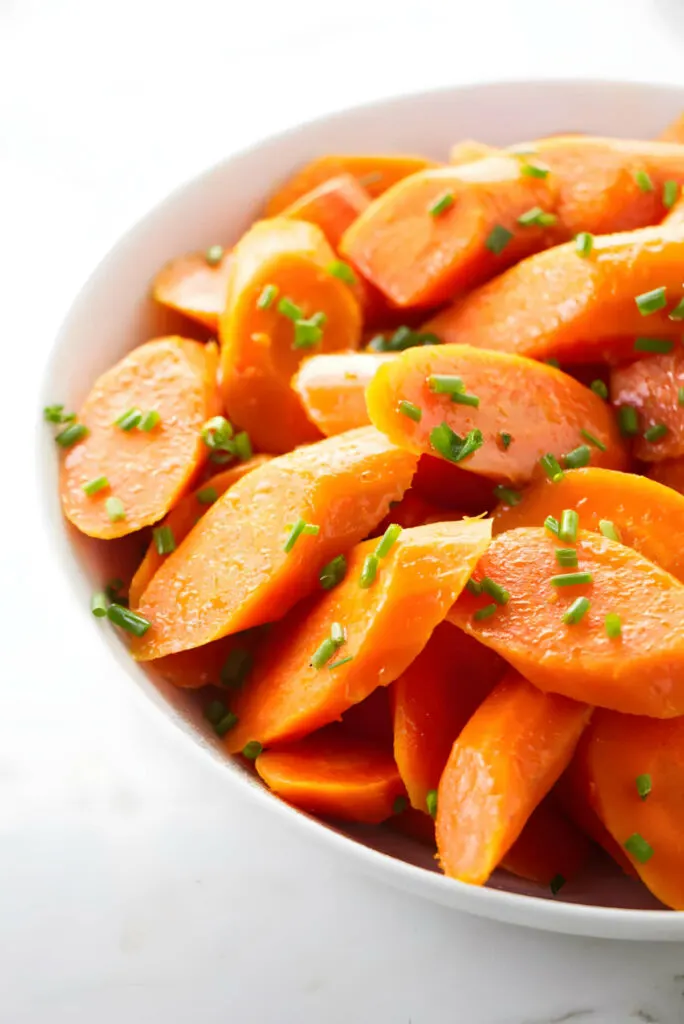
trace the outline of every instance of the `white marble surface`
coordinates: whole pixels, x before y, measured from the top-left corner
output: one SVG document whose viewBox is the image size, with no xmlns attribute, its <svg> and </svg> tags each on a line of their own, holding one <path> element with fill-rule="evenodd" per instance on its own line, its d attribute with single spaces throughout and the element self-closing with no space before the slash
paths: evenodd
<svg viewBox="0 0 684 1024">
<path fill-rule="evenodd" d="M 34 482 L 33 434 L 38 376 L 57 323 L 81 279 L 124 226 L 174 184 L 258 135 L 349 102 L 408 88 L 490 77 L 545 75 L 631 76 L 683 82 L 684 17 L 678 0 L 523 0 L 464 4 L 455 0 L 350 0 L 331 6 L 312 0 L 221 0 L 117 0 L 0 0 L 0 280 L 2 344 L 0 395 L 4 429 L 0 570 L 0 1016 L 1 1024 L 214 1024 L 231 1018 L 247 1024 L 524 1024 L 659 1022 L 684 1021 L 684 947 L 582 941 L 537 934 L 457 915 L 379 886 L 273 823 L 265 812 L 226 792 L 219 774 L 111 670 L 102 671 L 96 632 L 63 598 L 61 582 L 40 526 Z"/>
</svg>

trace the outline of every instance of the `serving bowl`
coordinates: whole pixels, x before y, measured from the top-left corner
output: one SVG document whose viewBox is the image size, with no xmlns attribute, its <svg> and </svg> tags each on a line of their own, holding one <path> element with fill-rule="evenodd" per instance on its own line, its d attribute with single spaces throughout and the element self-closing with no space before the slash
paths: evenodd
<svg viewBox="0 0 684 1024">
<path fill-rule="evenodd" d="M 684 89 L 668 86 L 596 81 L 535 81 L 464 86 L 389 99 L 328 116 L 259 143 L 183 185 L 129 230 L 98 266 L 77 297 L 59 333 L 45 373 L 41 406 L 58 400 L 78 409 L 95 378 L 136 345 L 166 332 L 195 333 L 191 325 L 175 322 L 149 299 L 149 282 L 167 259 L 184 252 L 234 242 L 258 214 L 272 187 L 305 161 L 327 152 L 414 152 L 445 160 L 451 143 L 468 136 L 496 144 L 508 144 L 552 133 L 576 131 L 640 138 L 653 137 L 684 108 Z M 121 638 L 98 625 L 89 612 L 89 597 L 123 560 L 139 558 L 138 541 L 99 543 L 76 533 L 62 518 L 58 497 L 58 459 L 49 430 L 40 429 L 38 443 L 39 474 L 46 525 L 53 550 L 75 599 L 68 613 L 88 617 L 101 636 L 103 662 L 114 660 L 123 685 L 133 684 L 178 725 L 180 739 L 199 745 L 226 780 L 226 801 L 230 801 L 234 786 L 243 788 L 251 799 L 263 801 L 274 816 L 385 882 L 464 911 L 512 923 L 578 935 L 643 940 L 684 940 L 684 914 L 666 910 L 641 886 L 598 855 L 585 872 L 557 894 L 497 871 L 486 888 L 475 888 L 441 876 L 429 852 L 409 838 L 380 827 L 333 827 L 296 810 L 269 793 L 240 762 L 228 758 L 202 718 L 199 694 L 174 688 L 131 659 Z"/>
</svg>

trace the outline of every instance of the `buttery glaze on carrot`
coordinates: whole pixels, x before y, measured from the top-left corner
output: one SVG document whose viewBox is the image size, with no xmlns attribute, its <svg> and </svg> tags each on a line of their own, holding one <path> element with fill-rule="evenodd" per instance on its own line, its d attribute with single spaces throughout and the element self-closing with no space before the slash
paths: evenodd
<svg viewBox="0 0 684 1024">
<path fill-rule="evenodd" d="M 381 364 L 395 358 L 395 353 L 351 352 L 316 354 L 304 360 L 292 381 L 292 387 L 301 400 L 308 417 L 326 437 L 366 425 L 370 422 L 366 406 L 365 389 Z"/>
<path fill-rule="evenodd" d="M 214 332 L 218 330 L 219 318 L 225 307 L 231 263 L 231 250 L 224 250 L 218 262 L 214 262 L 207 258 L 207 252 L 193 252 L 173 259 L 166 264 L 153 280 L 152 297 L 160 304 L 175 310 L 204 325 Z"/>
<path fill-rule="evenodd" d="M 671 340 L 671 352 L 653 355 L 629 366 L 614 368 L 611 374 L 611 395 L 613 404 L 617 406 L 628 405 L 636 409 L 638 415 L 639 433 L 634 440 L 634 455 L 644 462 L 656 462 L 666 459 L 677 458 L 684 455 L 684 349 L 679 341 Z"/>
</svg>

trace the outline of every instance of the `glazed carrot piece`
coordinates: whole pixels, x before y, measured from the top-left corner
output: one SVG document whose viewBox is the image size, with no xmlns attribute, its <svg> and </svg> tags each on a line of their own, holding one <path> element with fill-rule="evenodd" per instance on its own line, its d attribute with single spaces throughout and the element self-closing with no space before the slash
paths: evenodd
<svg viewBox="0 0 684 1024">
<path fill-rule="evenodd" d="M 169 261 L 155 277 L 152 288 L 153 298 L 159 303 L 179 312 L 217 332 L 219 318 L 225 307 L 231 263 L 231 252 L 226 249 L 218 262 L 208 261 L 206 252 L 193 252 Z"/>
<path fill-rule="evenodd" d="M 430 503 L 451 510 L 456 510 L 468 515 L 475 516 L 491 510 L 496 503 L 491 481 L 461 468 L 457 465 L 446 461 L 442 458 L 423 454 L 419 459 L 411 490 Z"/>
<path fill-rule="evenodd" d="M 304 361 L 292 381 L 292 387 L 300 399 L 308 417 L 325 436 L 332 436 L 370 423 L 366 407 L 365 389 L 380 365 L 396 357 L 394 353 L 355 352 L 354 351 L 314 355 Z"/>
<path fill-rule="evenodd" d="M 587 770 L 593 789 L 596 811 L 616 842 L 623 848 L 644 883 L 657 898 L 674 909 L 684 909 L 684 839 L 681 826 L 681 809 L 684 780 L 684 722 L 682 718 L 660 721 L 598 710 L 589 730 L 586 750 Z"/>
<path fill-rule="evenodd" d="M 638 412 L 639 433 L 634 439 L 634 454 L 641 461 L 652 462 L 684 456 L 684 351 L 679 342 L 671 341 L 671 352 L 654 355 L 627 366 L 614 368 L 611 373 L 611 399 L 615 406 L 631 405 Z"/>
<path fill-rule="evenodd" d="M 475 710 L 504 674 L 506 663 L 494 652 L 448 623 L 442 623 L 436 628 L 424 649 L 395 682 L 390 691 L 394 731 L 394 756 L 413 808 L 427 812 L 426 798 L 429 791 L 436 789 L 455 740 Z"/>
<path fill-rule="evenodd" d="M 205 644 L 222 636 L 277 619 L 303 597 L 317 588 L 319 571 L 327 562 L 366 536 L 385 515 L 391 501 L 400 499 L 415 469 L 415 457 L 391 445 L 372 428 L 365 428 L 294 451 L 260 466 L 228 489 L 208 510 L 178 549 L 168 556 L 141 597 L 138 611 L 153 624 L 144 637 L 133 645 L 136 658 L 146 660 Z M 291 541 L 293 528 L 302 521 L 319 532 L 304 532 Z"/>
<path fill-rule="evenodd" d="M 284 183 L 269 199 L 265 212 L 266 217 L 275 217 L 305 194 L 332 178 L 350 174 L 374 198 L 402 179 L 436 164 L 422 156 L 384 154 L 379 155 L 329 155 L 317 158 L 303 167 Z"/>
<path fill-rule="evenodd" d="M 673 537 L 684 536 L 684 496 L 642 476 L 597 468 L 585 468 L 566 471 L 563 479 L 555 483 L 549 480 L 538 481 L 522 495 L 518 505 L 501 507 L 494 512 L 494 536 L 518 527 L 542 525 L 549 514 L 559 520 L 564 509 L 571 509 L 578 512 L 583 529 L 599 532 L 602 522 L 614 525 L 622 542 L 684 582 L 684 553 L 679 544 L 673 543 Z"/>
<path fill-rule="evenodd" d="M 340 820 L 378 824 L 391 816 L 395 802 L 405 792 L 391 754 L 377 749 L 372 744 L 343 735 L 333 728 L 295 743 L 260 753 L 255 762 L 256 770 L 272 791 L 293 805 L 309 812 Z"/>
<path fill-rule="evenodd" d="M 539 472 L 539 459 L 548 452 L 559 458 L 584 443 L 582 431 L 588 431 L 600 444 L 591 448 L 592 463 L 620 468 L 626 465 L 625 451 L 612 413 L 601 398 L 556 368 L 523 357 L 476 349 L 469 346 L 438 345 L 408 350 L 380 367 L 367 388 L 366 399 L 371 422 L 399 445 L 420 454 L 438 454 L 475 473 L 494 479 L 506 479 L 516 483 L 528 481 L 535 471 Z M 507 446 L 501 441 L 504 431 L 512 438 Z M 470 436 L 471 443 L 457 443 Z"/>
<path fill-rule="evenodd" d="M 216 474 L 190 494 L 181 499 L 164 519 L 160 525 L 168 528 L 171 532 L 174 547 L 177 548 L 212 503 L 242 477 L 270 460 L 271 456 L 258 454 L 251 459 L 237 464 L 222 472 Z M 158 553 L 156 541 L 152 539 L 142 560 L 130 584 L 129 599 L 131 606 L 135 608 L 152 578 L 168 555 Z"/>
<path fill-rule="evenodd" d="M 551 788 L 568 763 L 591 714 L 591 708 L 558 695 L 542 693 L 512 669 L 478 708 L 454 744 L 440 782 L 437 801 L 436 834 L 439 860 L 446 875 L 474 885 L 483 885 L 520 835 L 531 814 Z"/>
<path fill-rule="evenodd" d="M 209 454 L 201 436 L 202 425 L 218 411 L 216 381 L 216 347 L 177 337 L 155 339 L 140 346 L 97 379 L 79 414 L 79 421 L 90 431 L 82 441 L 67 449 L 61 468 L 60 491 L 64 514 L 81 532 L 104 540 L 126 535 L 160 520 L 187 489 Z M 152 430 L 123 429 L 115 423 L 126 411 L 157 412 L 160 420 Z M 104 476 L 106 484 L 90 496 L 83 487 Z"/>
<path fill-rule="evenodd" d="M 684 495 L 684 458 L 679 459 L 665 460 L 653 464 L 649 467 L 648 474 L 650 478 L 679 493 Z"/>
<path fill-rule="evenodd" d="M 443 342 L 460 343 L 542 359 L 553 357 L 564 363 L 614 361 L 634 357 L 634 342 L 636 337 L 679 338 L 682 323 L 668 317 L 682 295 L 681 264 L 684 257 L 684 234 L 681 229 L 661 226 L 594 238 L 592 250 L 586 258 L 578 254 L 575 241 L 530 257 L 431 319 L 422 329 L 435 333 Z M 647 315 L 641 313 L 635 298 L 664 286 L 666 306 Z"/>
<path fill-rule="evenodd" d="M 356 348 L 360 339 L 361 317 L 358 303 L 348 284 L 328 271 L 337 258 L 319 228 L 306 222 L 278 218 L 257 223 L 246 233 L 234 249 L 226 308 L 220 320 L 222 391 L 229 417 L 246 429 L 257 448 L 278 453 L 318 439 L 321 435 L 308 418 L 289 382 L 303 357 L 315 351 Z"/>
<path fill-rule="evenodd" d="M 684 714 L 684 585 L 636 552 L 601 535 L 580 530 L 576 544 L 578 566 L 569 570 L 559 567 L 554 550 L 569 544 L 544 528 L 527 527 L 508 531 L 495 538 L 478 566 L 475 578 L 489 577 L 510 593 L 510 599 L 487 617 L 477 613 L 491 601 L 485 594 L 479 598 L 465 591 L 449 614 L 449 620 L 496 650 L 538 687 L 579 700 L 629 713 L 664 718 Z M 569 572 L 590 574 L 590 581 L 564 586 L 552 584 L 551 579 Z M 610 636 L 606 627 L 606 615 L 619 615 L 622 635 Z M 583 607 L 570 609 L 584 598 Z"/>
<path fill-rule="evenodd" d="M 369 586 L 360 585 L 367 558 L 375 553 L 379 543 L 375 538 L 357 546 L 347 556 L 347 575 L 336 587 L 300 605 L 273 626 L 246 687 L 236 697 L 231 708 L 239 720 L 224 739 L 229 752 L 238 752 L 253 739 L 265 746 L 300 738 L 339 718 L 352 705 L 365 699 L 376 687 L 391 684 L 418 655 L 468 579 L 480 553 L 487 547 L 492 526 L 488 521 L 471 521 L 435 524 L 403 531 L 385 556 L 378 560 L 377 576 Z M 328 646 L 334 623 L 343 628 L 346 638 L 321 664 L 318 659 L 319 648 Z"/>
<path fill-rule="evenodd" d="M 319 227 L 332 247 L 336 250 L 344 232 L 368 206 L 371 200 L 368 191 L 349 173 L 325 180 L 310 191 L 298 197 L 295 201 L 279 212 L 278 216 L 307 221 Z"/>
<path fill-rule="evenodd" d="M 449 155 L 449 162 L 451 165 L 458 166 L 489 157 L 501 155 L 502 151 L 498 148 L 472 139 L 464 139 L 453 145 L 450 150 Z"/>
<path fill-rule="evenodd" d="M 520 159 L 504 155 L 468 164 L 423 171 L 396 185 L 368 208 L 344 234 L 339 250 L 380 290 L 397 305 L 427 307 L 449 300 L 457 292 L 481 283 L 517 261 L 559 240 L 555 227 L 534 221 L 521 226 L 517 219 L 536 207 L 548 212 L 555 202 L 551 179 L 526 176 Z"/>
<path fill-rule="evenodd" d="M 658 140 L 662 142 L 677 143 L 684 143 L 684 113 L 682 113 L 666 127 L 664 131 L 658 136 Z"/>
<path fill-rule="evenodd" d="M 210 685 L 219 685 L 226 678 L 226 685 L 230 684 L 233 677 L 241 678 L 243 665 L 247 668 L 251 663 L 258 632 L 255 630 L 226 637 L 200 647 L 168 655 L 149 663 L 149 667 L 159 678 L 180 688 L 195 689 Z"/>
<path fill-rule="evenodd" d="M 547 886 L 553 883 L 559 886 L 575 877 L 588 862 L 591 851 L 591 844 L 588 838 L 562 814 L 553 798 L 547 795 L 535 809 L 527 820 L 520 835 L 502 859 L 500 867 L 519 877 Z"/>
</svg>

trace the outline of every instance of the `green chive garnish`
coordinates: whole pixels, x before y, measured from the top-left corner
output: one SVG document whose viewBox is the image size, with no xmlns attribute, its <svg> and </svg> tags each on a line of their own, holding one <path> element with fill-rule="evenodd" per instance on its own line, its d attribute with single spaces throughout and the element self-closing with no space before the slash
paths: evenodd
<svg viewBox="0 0 684 1024">
<path fill-rule="evenodd" d="M 480 584 L 482 591 L 494 599 L 497 604 L 502 605 L 507 604 L 510 599 L 510 594 L 507 590 L 490 578 L 485 576 L 482 579 Z"/>
<path fill-rule="evenodd" d="M 526 226 L 541 226 L 545 227 L 552 226 L 557 222 L 557 215 L 545 211 L 540 207 L 536 206 L 520 215 L 517 219 L 519 224 Z"/>
<path fill-rule="evenodd" d="M 577 539 L 577 533 L 579 522 L 579 518 L 578 514 L 575 510 L 567 509 L 562 511 L 558 533 L 559 539 L 568 543 L 575 543 Z"/>
<path fill-rule="evenodd" d="M 672 310 L 668 315 L 668 318 L 672 320 L 680 320 L 684 319 L 684 298 L 679 301 L 679 302 Z"/>
<path fill-rule="evenodd" d="M 310 663 L 312 667 L 318 670 L 322 668 L 334 655 L 338 649 L 338 645 L 331 637 L 327 637 L 322 642 L 313 655 Z"/>
<path fill-rule="evenodd" d="M 118 427 L 125 432 L 129 432 L 140 424 L 143 415 L 141 410 L 137 408 L 131 408 L 125 412 L 114 421 L 114 425 Z"/>
<path fill-rule="evenodd" d="M 398 524 L 390 524 L 387 528 L 375 551 L 378 558 L 386 557 L 402 532 L 402 527 Z"/>
<path fill-rule="evenodd" d="M 483 592 L 483 588 L 481 583 L 471 578 L 466 582 L 465 587 L 472 595 L 476 596 L 480 596 Z"/>
<path fill-rule="evenodd" d="M 353 660 L 353 654 L 345 657 L 334 662 L 328 666 L 328 670 L 332 671 Z"/>
<path fill-rule="evenodd" d="M 405 796 L 399 795 L 394 800 L 392 808 L 392 812 L 394 815 L 398 815 L 402 813 L 408 806 L 408 801 Z"/>
<path fill-rule="evenodd" d="M 634 350 L 638 352 L 644 352 L 662 354 L 670 353 L 674 347 L 674 342 L 670 340 L 642 337 L 636 339 L 634 343 Z"/>
<path fill-rule="evenodd" d="M 641 799 L 644 800 L 649 796 L 652 790 L 652 779 L 650 774 L 640 774 L 636 780 L 636 786 L 637 792 Z"/>
<path fill-rule="evenodd" d="M 637 435 L 639 430 L 638 411 L 633 405 L 621 405 L 618 410 L 618 422 L 620 433 L 625 437 Z"/>
<path fill-rule="evenodd" d="M 499 438 L 502 446 L 504 450 L 507 450 L 511 443 L 513 439 L 511 434 L 506 432 L 499 432 Z"/>
<path fill-rule="evenodd" d="M 399 404 L 398 409 L 401 414 L 416 422 L 420 422 L 422 418 L 422 409 L 416 405 L 403 399 Z"/>
<path fill-rule="evenodd" d="M 608 388 L 604 381 L 596 378 L 590 385 L 590 389 L 599 397 L 604 400 L 608 400 Z"/>
<path fill-rule="evenodd" d="M 619 614 L 615 613 L 609 613 L 605 616 L 604 623 L 605 629 L 607 636 L 611 639 L 616 639 L 620 637 L 622 632 L 621 619 Z"/>
<path fill-rule="evenodd" d="M 580 431 L 581 436 L 589 443 L 601 451 L 605 452 L 607 450 L 607 446 L 603 442 L 588 431 L 582 428 Z"/>
<path fill-rule="evenodd" d="M 222 685 L 234 689 L 239 689 L 243 684 L 253 665 L 253 655 L 248 649 L 241 647 L 236 647 L 229 654 L 220 671 L 220 681 Z"/>
<path fill-rule="evenodd" d="M 218 498 L 218 493 L 215 487 L 211 486 L 207 486 L 198 491 L 196 495 L 198 502 L 203 505 L 212 505 Z"/>
<path fill-rule="evenodd" d="M 474 613 L 473 618 L 476 621 L 482 621 L 492 616 L 497 612 L 499 605 L 496 603 L 490 603 L 490 604 L 480 609 Z"/>
<path fill-rule="evenodd" d="M 235 713 L 229 711 L 213 726 L 218 736 L 222 737 L 232 728 L 236 725 L 239 719 Z"/>
<path fill-rule="evenodd" d="M 586 597 L 579 597 L 574 601 L 563 615 L 562 620 L 567 625 L 579 623 L 589 609 L 590 605 L 590 600 Z"/>
<path fill-rule="evenodd" d="M 242 461 L 247 461 L 252 458 L 253 450 L 250 437 L 246 431 L 241 431 L 236 434 L 233 441 L 233 445 L 236 456 Z"/>
<path fill-rule="evenodd" d="M 624 847 L 639 863 L 644 864 L 648 862 L 654 854 L 654 850 L 646 840 L 638 833 L 634 833 L 624 842 Z"/>
<path fill-rule="evenodd" d="M 549 168 L 542 165 L 534 164 L 524 161 L 522 161 L 520 169 L 522 174 L 526 176 L 542 179 L 547 177 L 550 173 Z"/>
<path fill-rule="evenodd" d="M 109 482 L 107 476 L 100 476 L 95 478 L 94 478 L 82 486 L 83 491 L 89 496 L 92 496 L 109 487 Z"/>
<path fill-rule="evenodd" d="M 644 432 L 643 436 L 646 441 L 651 443 L 655 443 L 663 439 L 668 433 L 668 427 L 664 424 L 654 424 L 645 431 Z"/>
<path fill-rule="evenodd" d="M 73 422 L 76 418 L 76 413 L 64 413 L 64 404 L 58 404 L 50 406 L 44 408 L 43 413 L 45 421 L 54 424 L 63 424 Z"/>
<path fill-rule="evenodd" d="M 555 368 L 560 369 L 560 363 L 558 359 L 554 357 L 550 357 L 542 361 L 546 364 Z"/>
<path fill-rule="evenodd" d="M 105 617 L 107 614 L 107 595 L 103 592 L 97 592 L 92 595 L 90 605 L 92 614 L 97 617 Z"/>
<path fill-rule="evenodd" d="M 621 542 L 621 537 L 615 525 L 612 521 L 601 519 L 599 522 L 599 529 L 602 535 L 607 538 L 617 542 Z"/>
<path fill-rule="evenodd" d="M 159 412 L 155 410 L 149 410 L 143 414 L 141 419 L 138 425 L 138 429 L 144 432 L 151 432 L 159 423 L 161 418 Z"/>
<path fill-rule="evenodd" d="M 443 394 L 451 396 L 464 391 L 465 387 L 461 378 L 457 376 L 436 374 L 438 375 L 430 375 L 427 380 L 430 390 L 437 394 Z"/>
<path fill-rule="evenodd" d="M 428 213 L 435 218 L 448 210 L 455 202 L 454 196 L 451 192 L 446 192 L 432 203 L 428 208 Z"/>
<path fill-rule="evenodd" d="M 558 482 L 564 478 L 564 473 L 560 465 L 554 455 L 549 453 L 540 458 L 540 463 L 545 473 L 550 480 L 554 482 Z"/>
<path fill-rule="evenodd" d="M 493 492 L 494 496 L 500 501 L 506 505 L 513 507 L 519 504 L 522 500 L 522 494 L 514 489 L 503 485 L 498 485 L 494 487 Z"/>
<path fill-rule="evenodd" d="M 514 234 L 501 225 L 495 225 L 485 241 L 485 247 L 495 255 L 500 255 L 513 237 Z"/>
<path fill-rule="evenodd" d="M 360 587 L 365 588 L 369 588 L 375 580 L 378 568 L 378 558 L 376 554 L 370 554 L 365 558 L 359 580 Z"/>
<path fill-rule="evenodd" d="M 450 428 L 445 421 L 440 426 L 433 428 L 430 432 L 429 438 L 431 447 L 449 461 L 456 463 L 462 461 L 482 446 L 484 442 L 482 432 L 477 429 L 470 430 L 464 439 Z"/>
<path fill-rule="evenodd" d="M 678 198 L 679 190 L 679 186 L 677 182 L 673 180 L 668 180 L 664 182 L 663 189 L 663 204 L 668 209 L 672 207 Z"/>
<path fill-rule="evenodd" d="M 249 741 L 243 748 L 241 752 L 244 757 L 249 760 L 254 760 L 263 752 L 263 747 L 261 743 L 257 741 Z"/>
<path fill-rule="evenodd" d="M 294 334 L 293 349 L 305 349 L 314 347 L 320 343 L 323 335 L 322 327 L 325 322 L 325 317 L 323 313 L 318 313 L 307 319 L 300 318 L 296 320 L 294 326 Z"/>
<path fill-rule="evenodd" d="M 85 438 L 89 434 L 89 430 L 84 424 L 76 423 L 70 423 L 66 428 L 56 435 L 55 440 L 61 447 L 68 448 Z"/>
<path fill-rule="evenodd" d="M 588 232 L 581 232 L 576 235 L 575 244 L 577 254 L 584 258 L 588 258 L 592 251 L 594 242 L 594 236 Z"/>
<path fill-rule="evenodd" d="M 565 466 L 568 469 L 582 468 L 589 464 L 591 457 L 591 451 L 587 445 L 580 445 L 575 449 L 568 453 L 563 457 Z"/>
<path fill-rule="evenodd" d="M 454 403 L 479 408 L 480 401 L 479 397 L 471 394 L 467 394 L 464 392 L 456 392 L 451 395 L 451 401 Z"/>
<path fill-rule="evenodd" d="M 404 325 L 400 326 L 388 339 L 382 334 L 375 335 L 367 345 L 369 350 L 379 352 L 391 352 L 404 351 L 409 348 L 435 345 L 441 343 L 440 339 L 434 334 L 430 332 L 417 332 Z"/>
<path fill-rule="evenodd" d="M 684 407 L 684 387 L 678 387 L 678 395 L 677 399 L 679 407 Z"/>
<path fill-rule="evenodd" d="M 353 286 L 357 283 L 357 278 L 351 266 L 343 260 L 336 260 L 329 264 L 326 271 L 331 275 L 341 280 L 348 285 Z"/>
<path fill-rule="evenodd" d="M 543 526 L 550 532 L 557 537 L 559 536 L 560 530 L 559 522 L 554 516 L 548 515 L 545 520 Z"/>
<path fill-rule="evenodd" d="M 550 890 L 553 895 L 556 895 L 563 887 L 566 883 L 565 877 L 561 874 L 556 874 L 551 880 L 549 884 Z"/>
<path fill-rule="evenodd" d="M 151 625 L 149 621 L 137 613 L 117 603 L 111 603 L 107 610 L 107 615 L 110 621 L 121 628 L 137 637 L 141 637 L 147 632 Z"/>
<path fill-rule="evenodd" d="M 299 518 L 295 524 L 291 528 L 285 543 L 283 550 L 288 553 L 292 550 L 300 535 L 305 534 L 314 535 L 318 534 L 320 530 L 320 526 L 313 524 L 308 524 L 303 518 Z"/>
<path fill-rule="evenodd" d="M 219 245 L 213 245 L 207 249 L 205 253 L 205 261 L 211 266 L 217 266 L 223 258 L 224 254 L 224 248 Z"/>
<path fill-rule="evenodd" d="M 555 552 L 557 563 L 564 568 L 575 568 L 578 564 L 578 558 L 576 550 L 573 548 L 557 548 Z"/>
<path fill-rule="evenodd" d="M 319 581 L 322 588 L 326 590 L 331 589 L 340 583 L 345 577 L 347 569 L 347 563 L 344 555 L 338 555 L 325 565 L 321 570 L 319 574 Z"/>
<path fill-rule="evenodd" d="M 438 791 L 435 788 L 426 794 L 426 803 L 427 811 L 434 820 L 436 817 L 437 809 Z"/>
<path fill-rule="evenodd" d="M 229 711 L 221 701 L 215 700 L 210 702 L 204 710 L 204 716 L 213 726 L 216 734 L 222 737 L 238 722 L 238 717 L 233 713 Z"/>
<path fill-rule="evenodd" d="M 173 552 L 176 547 L 175 539 L 172 528 L 168 525 L 164 525 L 153 529 L 153 538 L 158 555 L 167 555 Z"/>
<path fill-rule="evenodd" d="M 287 297 L 283 297 L 278 303 L 277 310 L 280 314 L 293 321 L 295 321 L 303 319 L 303 311 Z"/>
<path fill-rule="evenodd" d="M 202 439 L 206 446 L 213 451 L 221 451 L 228 450 L 228 445 L 232 438 L 234 433 L 232 425 L 224 416 L 216 416 L 205 422 L 203 426 L 201 432 Z"/>
<path fill-rule="evenodd" d="M 121 499 L 115 496 L 109 496 L 105 502 L 105 508 L 109 519 L 113 522 L 121 521 L 126 518 L 125 508 Z"/>
<path fill-rule="evenodd" d="M 663 286 L 641 294 L 635 297 L 636 304 L 642 316 L 649 315 L 663 308 L 667 305 L 666 288 Z"/>
<path fill-rule="evenodd" d="M 585 571 L 570 573 L 552 576 L 549 581 L 552 586 L 561 587 L 590 584 L 593 583 L 593 576 L 591 572 Z"/>
<path fill-rule="evenodd" d="M 643 170 L 639 170 L 634 173 L 635 181 L 640 190 L 645 193 L 654 191 L 654 187 L 653 182 L 649 174 Z"/>
<path fill-rule="evenodd" d="M 262 290 L 256 303 L 257 308 L 264 310 L 270 308 L 278 294 L 278 288 L 272 284 L 266 284 Z"/>
</svg>

